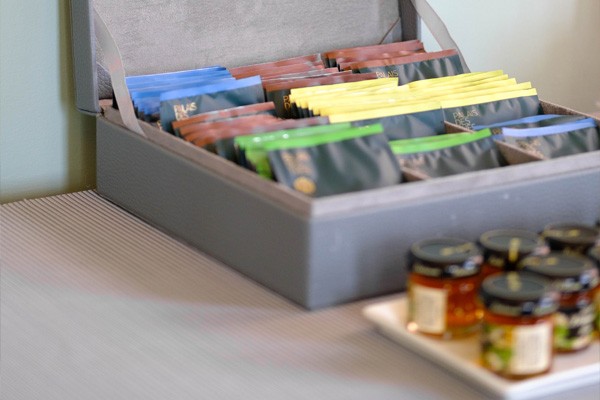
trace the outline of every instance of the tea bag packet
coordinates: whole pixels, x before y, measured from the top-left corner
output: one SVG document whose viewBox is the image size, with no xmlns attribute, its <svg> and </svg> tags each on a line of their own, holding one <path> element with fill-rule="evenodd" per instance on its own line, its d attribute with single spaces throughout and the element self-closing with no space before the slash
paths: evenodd
<svg viewBox="0 0 600 400">
<path fill-rule="evenodd" d="M 272 179 L 273 177 L 268 158 L 268 152 L 265 147 L 268 143 L 279 142 L 293 138 L 299 138 L 320 135 L 330 134 L 335 132 L 347 130 L 352 127 L 348 122 L 341 124 L 336 124 L 295 128 L 261 133 L 244 136 L 239 136 L 234 139 L 234 144 L 237 162 L 246 168 L 258 173 L 261 176 L 267 179 Z M 294 120 L 301 121 L 312 120 L 310 119 Z"/>
<path fill-rule="evenodd" d="M 333 134 L 293 139 L 280 143 L 273 142 L 266 146 L 270 164 L 277 182 L 311 197 L 318 197 L 383 187 L 398 184 L 401 180 L 400 170 L 380 126 L 374 125 L 369 127 L 351 128 L 343 135 L 341 131 Z"/>
<path fill-rule="evenodd" d="M 136 84 L 159 81 L 163 81 L 171 79 L 177 79 L 195 76 L 201 76 L 210 75 L 228 70 L 224 67 L 220 66 L 212 66 L 210 67 L 205 67 L 191 70 L 168 72 L 162 73 L 127 76 L 125 79 L 128 88 Z"/>
<path fill-rule="evenodd" d="M 272 66 L 255 68 L 249 69 L 242 73 L 231 73 L 236 79 L 240 79 L 255 76 L 259 76 L 264 79 L 288 74 L 308 72 L 313 71 L 321 71 L 325 69 L 325 66 L 320 62 L 312 62 L 308 63 L 302 63 L 279 66 Z"/>
<path fill-rule="evenodd" d="M 367 46 L 361 46 L 357 47 L 333 50 L 326 52 L 323 57 L 325 65 L 329 67 L 337 67 L 337 58 L 350 57 L 363 57 L 367 56 L 372 58 L 382 54 L 393 52 L 409 52 L 424 51 L 423 43 L 419 40 L 410 40 L 408 41 L 396 42 L 392 43 Z"/>
<path fill-rule="evenodd" d="M 390 59 L 374 60 L 352 64 L 351 68 L 354 73 L 367 73 L 374 72 L 380 77 L 397 77 L 400 84 L 404 84 L 419 80 L 433 78 L 462 74 L 464 71 L 457 51 L 452 49 L 438 52 L 416 54 L 411 56 L 399 57 Z"/>
<path fill-rule="evenodd" d="M 444 120 L 443 112 L 441 108 L 428 110 L 419 112 L 408 111 L 405 113 L 399 111 L 393 115 L 356 120 L 352 122 L 352 126 L 364 126 L 378 123 L 382 125 L 385 135 L 389 140 L 393 140 L 422 137 L 426 137 L 444 134 L 446 130 Z"/>
<path fill-rule="evenodd" d="M 159 98 L 156 92 L 159 93 L 166 90 L 171 90 L 203 84 L 225 79 L 233 79 L 230 73 L 223 67 L 210 67 L 193 70 L 172 72 L 148 75 L 142 75 L 126 77 L 126 83 L 135 107 L 136 97 L 146 98 L 151 96 Z M 155 92 L 152 94 L 144 94 L 138 97 L 138 92 Z M 118 109 L 115 99 L 112 106 Z"/>
<path fill-rule="evenodd" d="M 140 88 L 131 90 L 130 93 L 134 107 L 137 112 L 143 112 L 146 114 L 159 114 L 160 108 L 160 95 L 168 91 L 191 89 L 228 81 L 233 82 L 235 78 L 229 77 L 204 77 L 200 79 L 184 80 L 171 81 L 169 84 L 161 84 L 154 86 Z"/>
<path fill-rule="evenodd" d="M 336 59 L 336 63 L 340 71 L 352 70 L 352 66 L 357 63 L 362 62 L 373 60 L 377 60 L 395 58 L 413 55 L 426 52 L 422 49 L 414 51 L 404 50 L 405 51 L 386 52 L 373 54 L 371 53 L 359 54 L 339 57 Z"/>
<path fill-rule="evenodd" d="M 407 139 L 390 142 L 390 146 L 397 158 L 403 173 L 412 180 L 447 176 L 461 173 L 500 167 L 507 165 L 507 163 L 496 146 L 489 130 L 484 130 L 473 133 L 446 134 L 428 138 Z"/>
<path fill-rule="evenodd" d="M 322 99 L 324 98 L 332 100 L 338 97 L 349 95 L 353 93 L 370 93 L 374 91 L 386 89 L 398 88 L 398 82 L 396 78 L 376 79 L 375 75 L 369 73 L 368 79 L 351 82 L 323 85 L 318 85 L 313 87 L 309 86 L 294 88 L 290 89 L 289 99 L 294 117 L 305 117 L 313 114 L 310 109 L 309 104 L 317 99 Z"/>
<path fill-rule="evenodd" d="M 509 121 L 505 121 L 489 125 L 477 125 L 473 126 L 473 130 L 479 130 L 489 128 L 493 134 L 502 134 L 502 128 L 513 128 L 518 129 L 529 128 L 533 128 L 563 124 L 578 121 L 586 118 L 585 116 L 577 115 L 541 114 Z"/>
<path fill-rule="evenodd" d="M 585 118 L 573 122 L 544 127 L 520 129 L 512 128 L 502 128 L 502 134 L 495 136 L 495 139 L 502 142 L 527 152 L 540 159 L 548 159 L 599 150 L 600 148 L 600 133 L 596 122 L 591 118 Z"/>
<path fill-rule="evenodd" d="M 260 133 L 262 134 L 276 131 L 297 129 L 323 125 L 328 125 L 329 121 L 327 117 L 316 117 L 314 118 L 307 118 L 299 120 L 284 120 L 278 119 L 263 125 L 261 124 L 249 127 L 238 126 L 228 130 L 220 131 L 213 141 L 204 145 L 204 148 L 216 154 L 233 162 L 239 163 L 235 146 L 235 137 Z"/>
<path fill-rule="evenodd" d="M 196 114 L 250 104 L 261 103 L 265 101 L 260 77 L 245 78 L 230 82 L 217 83 L 196 88 L 167 92 L 162 93 L 160 97 L 160 121 L 163 129 L 168 132 L 173 133 L 172 125 L 172 121 L 184 119 Z"/>
<path fill-rule="evenodd" d="M 312 77 L 328 76 L 333 75 L 338 75 L 344 73 L 351 73 L 351 71 L 344 72 L 340 72 L 337 68 L 327 68 L 323 69 L 318 69 L 306 71 L 289 73 L 285 73 L 278 75 L 269 74 L 268 78 L 262 78 L 263 85 L 270 83 L 272 83 L 294 79 L 302 79 Z"/>
<path fill-rule="evenodd" d="M 175 132 L 179 137 L 180 135 L 179 129 L 184 126 L 202 122 L 215 121 L 243 116 L 262 114 L 267 114 L 275 116 L 275 106 L 273 102 L 265 102 L 263 103 L 259 103 L 212 111 L 195 115 L 172 123 Z"/>
<path fill-rule="evenodd" d="M 521 118 L 540 114 L 541 110 L 540 102 L 535 89 L 526 89 L 524 90 L 512 91 L 468 98 L 455 100 L 445 100 L 441 102 L 444 113 L 445 120 L 451 122 L 464 128 L 472 130 L 475 125 L 487 125 L 507 120 Z"/>
<path fill-rule="evenodd" d="M 255 126 L 265 125 L 279 121 L 277 117 L 267 114 L 255 114 L 213 121 L 208 121 L 186 125 L 180 128 L 179 131 L 182 138 L 199 146 L 203 146 L 206 138 L 215 137 L 225 134 L 228 130 L 241 128 L 248 129 Z"/>
<path fill-rule="evenodd" d="M 313 54 L 311 55 L 301 56 L 295 57 L 274 61 L 237 67 L 228 69 L 232 75 L 239 78 L 255 75 L 254 72 L 263 70 L 267 70 L 282 67 L 301 64 L 306 65 L 323 65 L 321 54 Z"/>
<path fill-rule="evenodd" d="M 292 89 L 307 87 L 327 85 L 363 81 L 376 78 L 375 74 L 362 74 L 341 73 L 337 74 L 315 77 L 268 83 L 264 84 L 266 99 L 275 103 L 276 115 L 282 118 L 291 118 L 298 117 L 298 111 L 294 112 L 289 97 Z M 305 117 L 314 116 L 309 113 L 306 113 Z"/>
</svg>

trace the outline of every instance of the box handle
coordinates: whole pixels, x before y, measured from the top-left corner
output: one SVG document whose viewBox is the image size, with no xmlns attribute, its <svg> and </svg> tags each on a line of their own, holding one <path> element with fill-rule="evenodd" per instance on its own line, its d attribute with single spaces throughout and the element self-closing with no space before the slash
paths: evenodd
<svg viewBox="0 0 600 400">
<path fill-rule="evenodd" d="M 417 13 L 422 19 L 442 49 L 454 49 L 458 52 L 464 72 L 470 72 L 465 60 L 458 46 L 451 36 L 446 26 L 438 15 L 426 0 L 411 0 L 412 3 Z"/>
<path fill-rule="evenodd" d="M 125 80 L 125 71 L 117 44 L 112 36 L 105 23 L 94 7 L 94 24 L 98 42 L 102 49 L 105 57 L 105 62 L 111 79 L 113 91 L 117 102 L 124 125 L 128 128 L 146 138 L 146 136 L 139 123 L 134 111 L 130 95 Z"/>
</svg>

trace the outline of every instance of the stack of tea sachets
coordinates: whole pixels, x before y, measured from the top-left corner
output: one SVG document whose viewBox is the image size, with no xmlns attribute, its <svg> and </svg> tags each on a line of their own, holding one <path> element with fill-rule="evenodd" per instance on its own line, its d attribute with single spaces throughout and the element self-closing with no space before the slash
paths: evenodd
<svg viewBox="0 0 600 400">
<path fill-rule="evenodd" d="M 416 81 L 406 85 L 385 87 L 374 84 L 370 87 L 359 87 L 348 85 L 334 85 L 325 87 L 292 89 L 289 97 L 293 107 L 298 107 L 300 116 L 328 116 L 331 122 L 352 122 L 356 125 L 366 125 L 376 123 L 381 123 L 389 140 L 435 135 L 445 133 L 444 121 L 449 121 L 470 130 L 474 124 L 489 124 L 509 119 L 535 115 L 540 112 L 540 106 L 536 91 L 529 82 L 519 84 L 501 71 L 486 72 L 461 74 L 454 76 Z"/>
<path fill-rule="evenodd" d="M 236 79 L 223 67 L 210 67 L 201 69 L 171 73 L 127 77 L 126 81 L 138 118 L 151 122 L 160 122 L 160 126 L 167 131 L 173 133 L 172 122 L 178 120 L 201 113 L 239 106 L 264 102 L 264 94 L 260 77 L 256 76 L 240 79 Z"/>
</svg>

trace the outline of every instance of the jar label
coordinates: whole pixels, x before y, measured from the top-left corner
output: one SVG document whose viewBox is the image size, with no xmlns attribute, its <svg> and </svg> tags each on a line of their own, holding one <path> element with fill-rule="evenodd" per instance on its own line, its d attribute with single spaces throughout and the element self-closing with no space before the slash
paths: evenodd
<svg viewBox="0 0 600 400">
<path fill-rule="evenodd" d="M 593 328 L 595 313 L 594 305 L 589 303 L 583 307 L 561 308 L 554 314 L 554 345 L 557 350 L 563 350 L 567 351 L 583 349 L 591 343 L 593 334 Z"/>
<path fill-rule="evenodd" d="M 600 332 L 600 287 L 597 287 L 594 292 L 594 301 L 596 309 L 596 320 L 595 324 L 596 330 Z"/>
<path fill-rule="evenodd" d="M 414 322 L 417 326 L 418 331 L 425 333 L 438 334 L 444 333 L 446 329 L 446 319 L 447 301 L 448 295 L 446 290 L 431 288 L 412 283 L 409 288 L 409 292 L 410 306 L 409 310 L 411 322 Z"/>
<path fill-rule="evenodd" d="M 482 354 L 484 366 L 493 371 L 513 375 L 526 375 L 539 373 L 547 370 L 550 366 L 552 358 L 552 325 L 549 321 L 533 325 L 504 325 L 484 323 L 482 338 Z"/>
</svg>

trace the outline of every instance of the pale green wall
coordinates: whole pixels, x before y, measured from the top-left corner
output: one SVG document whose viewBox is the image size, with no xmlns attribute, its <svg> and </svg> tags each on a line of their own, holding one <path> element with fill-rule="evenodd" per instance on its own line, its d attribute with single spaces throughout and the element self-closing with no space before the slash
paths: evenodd
<svg viewBox="0 0 600 400">
<path fill-rule="evenodd" d="M 95 181 L 95 135 L 93 118 L 80 115 L 74 107 L 68 0 L 0 0 L 0 198 L 2 202 L 93 188 Z M 592 112 L 597 109 L 595 102 L 600 99 L 600 0 L 429 0 L 445 21 L 473 70 L 503 69 L 521 81 L 531 80 L 540 93 L 540 97 L 582 110 Z M 424 39 L 430 51 L 434 49 L 431 37 L 424 31 Z"/>
<path fill-rule="evenodd" d="M 0 0 L 0 201 L 5 202 L 91 188 L 95 187 L 95 133 L 94 118 L 82 115 L 74 108 L 74 90 L 72 80 L 72 65 L 70 43 L 70 26 L 68 1 L 26 0 Z"/>
<path fill-rule="evenodd" d="M 542 99 L 557 102 L 585 112 L 600 112 L 600 83 L 600 0 L 428 0 L 445 22 L 454 39 L 460 48 L 472 71 L 500 69 L 521 81 L 531 81 Z M 423 40 L 428 50 L 435 49 L 434 42 L 427 31 L 423 30 Z"/>
</svg>

